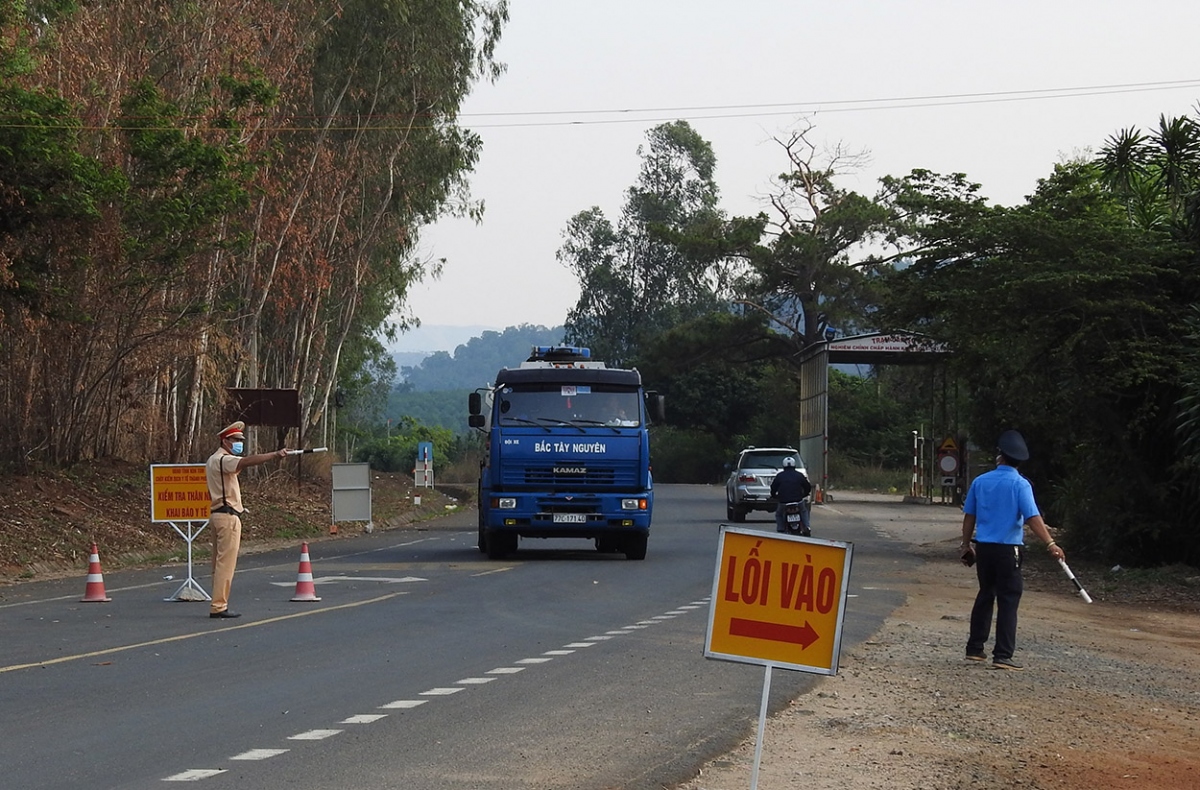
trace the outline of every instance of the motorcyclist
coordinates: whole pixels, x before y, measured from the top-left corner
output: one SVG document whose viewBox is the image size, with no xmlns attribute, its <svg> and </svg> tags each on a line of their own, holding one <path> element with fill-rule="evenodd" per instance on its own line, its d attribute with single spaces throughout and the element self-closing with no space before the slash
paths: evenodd
<svg viewBox="0 0 1200 790">
<path fill-rule="evenodd" d="M 812 487 L 806 476 L 795 468 L 795 459 L 789 455 L 783 459 L 783 467 L 773 480 L 770 489 L 770 494 L 777 504 L 775 515 L 777 532 L 786 533 L 787 528 L 784 504 L 803 501 L 811 493 Z M 810 515 L 807 507 L 801 504 L 800 510 L 803 535 L 810 535 Z"/>
</svg>

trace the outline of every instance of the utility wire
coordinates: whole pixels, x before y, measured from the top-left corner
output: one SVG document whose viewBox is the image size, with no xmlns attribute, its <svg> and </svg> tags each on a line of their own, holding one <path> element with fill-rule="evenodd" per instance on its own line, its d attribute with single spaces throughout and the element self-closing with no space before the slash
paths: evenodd
<svg viewBox="0 0 1200 790">
<path fill-rule="evenodd" d="M 508 122 L 471 122 L 465 125 L 472 129 L 578 126 L 660 122 L 674 120 L 718 120 L 781 116 L 808 116 L 853 112 L 872 112 L 1058 99 L 1200 88 L 1200 79 L 1088 86 L 859 99 L 842 99 L 773 103 L 608 109 L 552 110 L 459 113 L 455 120 L 486 119 L 531 119 Z M 331 117 L 344 119 L 342 123 L 330 123 L 327 117 L 292 115 L 289 123 L 254 125 L 254 119 L 245 119 L 248 125 L 239 132 L 244 132 L 381 131 L 406 131 L 425 126 L 446 126 L 450 121 L 435 114 L 416 115 L 408 114 L 344 115 Z M 193 131 L 234 132 L 224 126 L 210 126 L 205 119 L 183 117 L 175 127 L 129 125 L 130 117 L 118 126 L 72 126 L 79 131 L 168 131 L 185 128 Z M 0 128 L 68 128 L 57 124 L 33 124 L 17 122 L 10 117 L 0 116 Z M 403 117 L 404 123 L 394 123 Z M 421 118 L 433 121 L 427 124 Z"/>
</svg>

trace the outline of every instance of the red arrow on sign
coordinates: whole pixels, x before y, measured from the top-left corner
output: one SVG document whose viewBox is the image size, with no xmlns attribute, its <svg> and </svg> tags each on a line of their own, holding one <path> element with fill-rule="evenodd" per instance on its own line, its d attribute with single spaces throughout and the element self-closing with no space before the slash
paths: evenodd
<svg viewBox="0 0 1200 790">
<path fill-rule="evenodd" d="M 772 641 L 799 644 L 803 648 L 807 648 L 818 640 L 819 636 L 807 621 L 802 627 L 786 625 L 734 617 L 730 619 L 729 635 L 736 636 L 754 638 Z"/>
</svg>

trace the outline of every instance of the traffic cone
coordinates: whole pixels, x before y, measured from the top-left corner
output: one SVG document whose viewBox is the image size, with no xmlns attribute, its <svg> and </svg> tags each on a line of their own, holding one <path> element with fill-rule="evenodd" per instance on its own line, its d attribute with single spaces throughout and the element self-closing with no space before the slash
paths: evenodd
<svg viewBox="0 0 1200 790">
<path fill-rule="evenodd" d="M 110 602 L 112 599 L 106 595 L 97 545 L 94 541 L 90 548 L 88 575 L 86 581 L 85 595 L 80 602 Z"/>
<path fill-rule="evenodd" d="M 315 593 L 315 585 L 313 580 L 312 571 L 307 542 L 303 542 L 302 546 L 295 594 L 290 600 L 294 602 L 313 602 L 322 600 Z"/>
</svg>

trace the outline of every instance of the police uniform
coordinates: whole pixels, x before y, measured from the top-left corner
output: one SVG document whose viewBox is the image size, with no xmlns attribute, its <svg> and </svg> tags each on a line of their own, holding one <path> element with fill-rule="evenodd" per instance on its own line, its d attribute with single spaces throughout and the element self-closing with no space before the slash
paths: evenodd
<svg viewBox="0 0 1200 790">
<path fill-rule="evenodd" d="M 975 516 L 974 548 L 979 590 L 971 612 L 969 637 L 966 649 L 968 658 L 981 658 L 991 629 L 993 613 L 995 609 L 996 632 L 993 660 L 999 662 L 1010 661 L 1015 650 L 1018 608 L 1023 591 L 1022 564 L 1024 553 L 1024 524 L 1040 514 L 1030 484 L 1013 465 L 1000 464 L 996 469 L 981 475 L 972 482 L 963 505 L 964 514 Z M 1007 430 L 998 443 L 999 452 L 1016 462 L 1028 459 L 1028 452 L 1021 434 Z"/>
<path fill-rule="evenodd" d="M 240 545 L 242 504 L 238 475 L 239 457 L 220 446 L 206 461 L 206 478 L 211 501 L 210 508 L 209 527 L 212 531 L 213 551 L 212 555 L 213 585 L 210 613 L 211 617 L 238 616 L 228 611 L 228 603 Z M 238 421 L 224 428 L 217 436 L 222 443 L 227 439 L 244 440 L 244 422 Z"/>
</svg>

